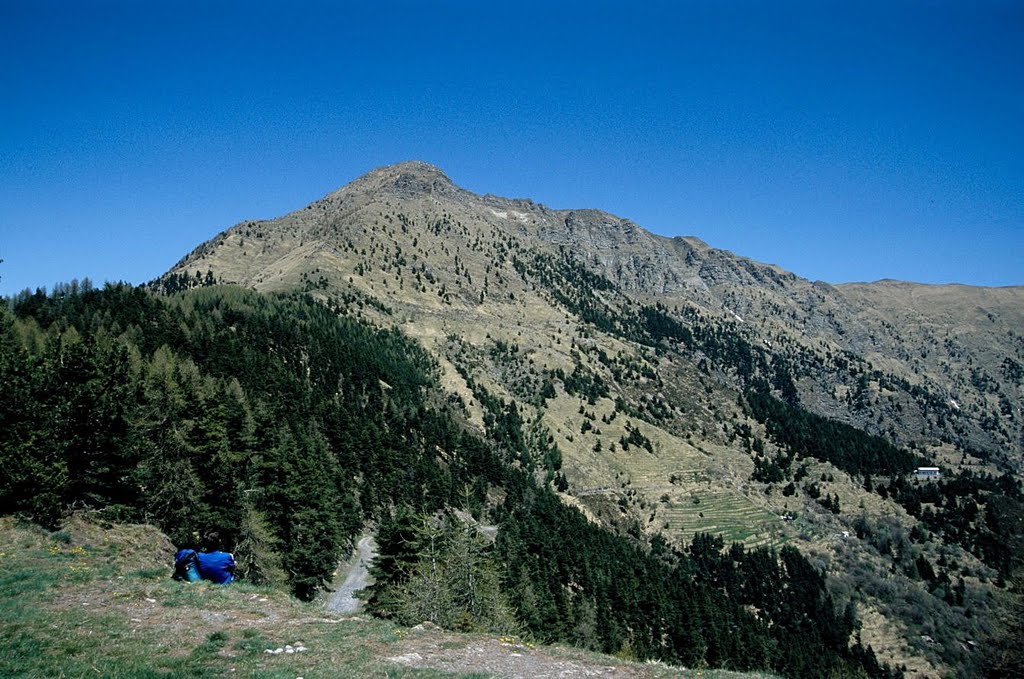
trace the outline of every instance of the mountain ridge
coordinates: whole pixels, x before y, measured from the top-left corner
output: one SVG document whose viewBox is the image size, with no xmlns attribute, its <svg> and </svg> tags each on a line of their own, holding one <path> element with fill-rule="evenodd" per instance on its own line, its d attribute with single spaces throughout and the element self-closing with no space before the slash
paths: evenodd
<svg viewBox="0 0 1024 679">
<path fill-rule="evenodd" d="M 1006 368 L 997 359 L 1022 360 L 1015 328 L 1024 327 L 1022 288 L 947 287 L 893 282 L 833 285 L 800 278 L 796 274 L 709 246 L 694 237 L 667 238 L 648 232 L 631 221 L 599 210 L 555 210 L 531 201 L 482 196 L 456 187 L 439 168 L 416 160 L 373 170 L 309 206 L 276 219 L 240 223 L 196 248 L 168 273 L 196 277 L 212 274 L 216 280 L 266 290 L 304 287 L 319 295 L 328 289 L 373 298 L 390 310 L 402 309 L 411 321 L 419 314 L 472 317 L 488 322 L 524 312 L 545 315 L 548 326 L 567 311 L 524 273 L 522 253 L 558 258 L 565 254 L 578 266 L 608 280 L 615 289 L 601 294 L 617 296 L 618 304 L 667 304 L 724 323 L 758 327 L 759 343 L 775 346 L 783 339 L 796 353 L 818 355 L 817 363 L 845 350 L 884 361 L 896 379 L 943 393 L 940 400 L 962 402 L 971 380 L 995 378 Z M 951 310 L 970 320 L 972 342 L 998 347 L 981 365 L 966 367 L 950 360 L 963 351 L 949 326 Z M 976 432 L 972 445 L 1008 446 L 1018 458 L 1024 449 L 1024 431 L 1016 421 L 996 439 Z M 1007 383 L 1001 410 L 1022 402 L 1018 385 Z M 906 345 L 935 347 L 914 359 Z M 833 416 L 843 408 L 838 405 L 820 411 Z M 856 424 L 858 415 L 848 412 L 840 417 Z M 402 274 L 415 276 L 415 283 L 406 287 Z M 992 407 L 981 397 L 972 405 Z M 880 428 L 862 418 L 861 426 Z"/>
</svg>

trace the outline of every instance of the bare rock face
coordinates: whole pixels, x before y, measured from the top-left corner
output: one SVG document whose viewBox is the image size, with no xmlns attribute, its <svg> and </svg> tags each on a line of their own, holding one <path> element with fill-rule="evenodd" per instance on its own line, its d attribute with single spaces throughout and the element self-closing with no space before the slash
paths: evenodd
<svg viewBox="0 0 1024 679">
<path fill-rule="evenodd" d="M 400 197 L 411 197 L 423 194 L 430 195 L 435 194 L 454 196 L 459 190 L 445 174 L 438 167 L 419 161 L 409 161 L 375 170 L 362 178 L 370 182 L 375 182 L 379 190 L 391 192 Z"/>
</svg>

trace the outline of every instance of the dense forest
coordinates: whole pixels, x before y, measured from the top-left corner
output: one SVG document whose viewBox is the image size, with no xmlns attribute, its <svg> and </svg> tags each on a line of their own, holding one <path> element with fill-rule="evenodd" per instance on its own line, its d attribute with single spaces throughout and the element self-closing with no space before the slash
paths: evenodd
<svg viewBox="0 0 1024 679">
<path fill-rule="evenodd" d="M 368 603 L 377 613 L 411 623 L 430 618 L 455 629 L 518 631 L 544 641 L 562 641 L 637 658 L 658 658 L 691 666 L 767 668 L 789 676 L 890 675 L 858 641 L 853 611 L 837 610 L 825 589 L 825 576 L 792 548 L 748 550 L 702 534 L 680 552 L 656 536 L 650 543 L 633 541 L 599 528 L 560 501 L 549 486 L 559 465 L 555 450 L 532 450 L 513 406 L 493 400 L 487 432 L 468 429 L 461 403 L 440 391 L 437 366 L 423 349 L 397 332 L 378 330 L 299 293 L 269 295 L 218 285 L 163 295 L 124 285 L 67 286 L 15 296 L 0 306 L 0 457 L 7 472 L 0 481 L 0 509 L 54 528 L 74 508 L 97 508 L 112 520 L 152 522 L 181 546 L 234 549 L 246 578 L 282 584 L 306 600 L 316 594 L 367 522 L 377 524 L 381 553 Z M 498 525 L 493 542 L 473 528 L 472 518 Z"/>
</svg>

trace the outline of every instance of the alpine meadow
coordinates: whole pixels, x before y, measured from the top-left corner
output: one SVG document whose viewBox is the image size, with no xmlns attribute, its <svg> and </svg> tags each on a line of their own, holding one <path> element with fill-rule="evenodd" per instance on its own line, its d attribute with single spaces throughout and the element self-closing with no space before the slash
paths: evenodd
<svg viewBox="0 0 1024 679">
<path fill-rule="evenodd" d="M 404 629 L 429 622 L 451 632 L 508 636 L 682 668 L 760 671 L 788 677 L 1013 676 L 1023 670 L 1019 639 L 1024 550 L 1024 289 L 895 282 L 835 285 L 809 281 L 688 237 L 665 238 L 599 209 L 563 210 L 459 188 L 439 168 L 416 160 L 376 169 L 302 209 L 279 218 L 236 224 L 195 248 L 166 273 L 142 286 L 74 282 L 6 297 L 0 305 L 0 511 L 59 544 L 67 522 L 88 519 L 110 528 L 148 523 L 180 547 L 234 552 L 241 586 L 318 603 L 362 535 L 376 539 L 370 586 L 359 594 L 366 612 Z M 0 636 L 60 657 L 23 617 L 1 614 Z M 0 554 L 1 585 L 17 593 L 16 559 Z M 55 666 L 34 670 L 0 659 L 0 674 L 45 674 Z M 180 671 L 202 668 L 216 650 Z"/>
</svg>

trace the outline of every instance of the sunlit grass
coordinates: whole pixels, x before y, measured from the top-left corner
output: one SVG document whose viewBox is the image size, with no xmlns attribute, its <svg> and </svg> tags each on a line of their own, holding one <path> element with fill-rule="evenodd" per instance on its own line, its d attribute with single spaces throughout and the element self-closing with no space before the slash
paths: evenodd
<svg viewBox="0 0 1024 679">
<path fill-rule="evenodd" d="M 116 526 L 102 532 L 103 545 L 83 544 L 81 534 L 50 533 L 0 517 L 0 673 L 0 677 L 187 677 L 254 676 L 285 679 L 320 677 L 485 677 L 475 672 L 458 674 L 399 666 L 387 660 L 416 648 L 422 633 L 371 618 L 334 618 L 319 605 L 300 602 L 281 591 L 239 583 L 229 586 L 171 581 L 169 567 L 152 565 L 173 554 L 140 554 L 138 527 Z M 548 659 L 567 658 L 574 663 L 583 658 L 597 666 L 617 660 L 568 648 L 537 647 L 513 637 L 499 639 L 437 632 L 444 635 L 436 644 L 441 652 L 455 654 L 473 644 L 492 642 L 515 645 L 517 653 L 543 652 Z M 727 673 L 686 671 L 661 665 L 646 665 L 642 677 L 727 677 Z M 121 549 L 133 550 L 134 558 L 124 559 Z"/>
</svg>

